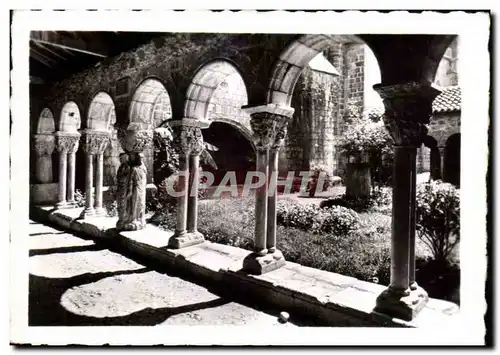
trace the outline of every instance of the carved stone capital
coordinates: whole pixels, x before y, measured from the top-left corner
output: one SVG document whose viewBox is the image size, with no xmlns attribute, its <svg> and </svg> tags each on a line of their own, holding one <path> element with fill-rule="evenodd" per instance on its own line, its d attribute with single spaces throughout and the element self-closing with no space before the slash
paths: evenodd
<svg viewBox="0 0 500 355">
<path fill-rule="evenodd" d="M 80 133 L 76 132 L 63 132 L 59 131 L 61 132 L 56 132 L 57 142 L 57 148 L 59 152 L 64 153 L 73 153 L 78 150 L 80 137 Z"/>
<path fill-rule="evenodd" d="M 287 127 L 289 120 L 289 118 L 284 116 L 280 116 L 277 120 L 276 122 L 275 133 L 274 141 L 271 147 L 271 149 L 276 149 L 276 150 L 280 149 L 284 142 L 287 132 Z"/>
<path fill-rule="evenodd" d="M 374 90 L 378 92 L 383 101 L 385 108 L 385 112 L 383 118 L 384 123 L 396 145 L 405 146 L 420 146 L 428 131 L 427 127 L 432 113 L 432 103 L 434 99 L 441 91 L 428 83 L 424 83 L 410 82 L 410 83 L 388 86 L 375 85 Z"/>
<path fill-rule="evenodd" d="M 47 155 L 51 155 L 53 152 L 55 148 L 55 139 L 54 135 L 50 134 L 36 134 L 38 135 L 34 135 L 34 145 L 36 154 L 40 156 Z"/>
<path fill-rule="evenodd" d="M 192 155 L 199 155 L 203 151 L 204 147 L 204 143 L 201 128 L 194 126 L 173 126 L 174 136 L 174 145 L 179 153 L 180 154 L 185 156 Z"/>
<path fill-rule="evenodd" d="M 83 150 L 88 154 L 103 154 L 108 144 L 109 144 L 110 136 L 109 132 L 104 131 L 100 131 L 86 130 L 84 133 Z"/>
<path fill-rule="evenodd" d="M 286 129 L 289 118 L 286 116 L 279 115 L 266 112 L 256 112 L 251 115 L 250 123 L 255 141 L 256 147 L 259 150 L 265 150 L 270 148 L 278 149 L 282 144 L 286 134 Z"/>
<path fill-rule="evenodd" d="M 153 135 L 153 130 L 134 130 L 119 128 L 117 131 L 117 136 L 120 143 L 124 151 L 131 152 L 140 153 L 147 149 L 152 145 Z"/>
</svg>

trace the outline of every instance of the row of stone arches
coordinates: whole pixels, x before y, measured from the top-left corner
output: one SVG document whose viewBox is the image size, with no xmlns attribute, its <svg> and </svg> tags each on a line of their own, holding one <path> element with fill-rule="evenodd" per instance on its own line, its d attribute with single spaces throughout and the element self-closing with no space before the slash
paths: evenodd
<svg viewBox="0 0 500 355">
<path fill-rule="evenodd" d="M 436 180 L 440 179 L 460 187 L 460 149 L 461 133 L 453 133 L 445 140 L 444 144 L 439 144 L 437 139 L 429 135 L 425 139 L 422 146 L 422 155 L 421 170 L 428 170 L 430 173 L 430 178 Z"/>
<path fill-rule="evenodd" d="M 394 105 L 392 114 L 396 117 L 389 128 L 396 142 L 395 155 L 395 177 L 393 211 L 393 235 L 392 246 L 394 258 L 391 269 L 391 283 L 387 299 L 399 299 L 402 294 L 409 294 L 409 285 L 415 286 L 411 291 L 416 291 L 414 262 L 409 255 L 414 255 L 415 242 L 410 240 L 415 230 L 414 219 L 409 217 L 414 211 L 415 188 L 411 186 L 416 167 L 416 145 L 420 143 L 413 140 L 421 127 L 428 119 L 426 112 L 430 114 L 432 99 L 440 92 L 430 86 L 440 58 L 447 46 L 446 39 L 438 38 L 437 42 L 427 42 L 420 54 L 402 39 L 400 51 L 408 56 L 402 56 L 395 66 L 392 53 L 381 51 L 386 44 L 382 41 L 371 40 L 371 46 L 381 66 L 382 84 L 377 86 L 377 91 L 386 102 L 402 100 L 409 104 Z M 257 104 L 255 96 L 251 106 L 244 108 L 250 117 L 249 121 L 256 153 L 256 171 L 267 177 L 277 171 L 278 152 L 283 143 L 288 121 L 295 111 L 289 106 L 294 87 L 303 69 L 311 59 L 330 44 L 333 37 L 326 35 L 305 35 L 294 41 L 282 52 L 272 70 L 267 98 Z M 202 128 L 208 128 L 209 101 L 218 86 L 232 75 L 224 64 L 214 62 L 196 73 L 187 92 L 183 117 L 175 117 L 176 140 L 181 150 L 181 172 L 188 176 L 192 173 L 193 179 L 182 179 L 180 188 L 187 193 L 178 198 L 177 224 L 174 236 L 169 240 L 171 246 L 178 248 L 201 242 L 203 238 L 197 230 L 197 197 L 187 195 L 198 183 L 197 175 L 200 152 L 203 146 Z M 268 196 L 267 188 L 256 192 L 255 251 L 243 262 L 243 268 L 249 272 L 262 273 L 282 266 L 285 262 L 283 256 L 276 248 L 276 195 Z M 160 88 L 156 85 L 150 85 L 142 92 L 136 91 L 130 105 L 129 114 L 133 113 L 128 128 L 131 133 L 129 142 L 125 141 L 125 150 L 137 154 L 144 151 L 146 138 L 141 133 L 151 129 L 151 121 L 145 122 L 145 117 L 153 112 L 154 102 L 151 97 L 160 92 Z M 428 106 L 428 110 L 415 110 L 421 114 L 409 128 L 412 134 L 398 135 L 402 118 L 410 116 L 407 111 L 416 109 L 415 104 Z M 88 170 L 92 156 L 101 154 L 100 145 L 93 151 L 92 139 L 86 139 L 84 150 L 87 158 L 86 185 L 92 196 L 92 170 Z M 378 304 L 379 310 L 387 310 L 382 297 Z M 94 207 L 89 199 L 87 208 Z M 409 53 L 403 51 L 407 47 L 412 48 Z M 419 66 L 414 65 L 420 60 Z"/>
</svg>

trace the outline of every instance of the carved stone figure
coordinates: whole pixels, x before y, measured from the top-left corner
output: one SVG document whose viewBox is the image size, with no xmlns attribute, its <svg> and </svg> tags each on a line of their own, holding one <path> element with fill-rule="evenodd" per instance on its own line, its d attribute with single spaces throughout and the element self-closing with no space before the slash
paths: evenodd
<svg viewBox="0 0 500 355">
<path fill-rule="evenodd" d="M 142 153 L 133 153 L 123 153 L 120 157 L 122 163 L 117 174 L 118 187 L 117 192 L 117 199 L 119 218 L 117 225 L 117 230 L 137 230 L 142 229 L 146 226 L 145 214 L 146 198 L 147 170 L 144 161 L 144 157 Z"/>
<path fill-rule="evenodd" d="M 120 160 L 120 165 L 117 172 L 117 194 L 116 198 L 117 198 L 118 221 L 116 225 L 117 229 L 123 229 L 124 224 L 129 220 L 126 207 L 127 199 L 127 193 L 129 182 L 130 171 L 131 169 L 129 163 L 129 157 L 128 153 L 122 153 L 119 158 Z"/>
</svg>

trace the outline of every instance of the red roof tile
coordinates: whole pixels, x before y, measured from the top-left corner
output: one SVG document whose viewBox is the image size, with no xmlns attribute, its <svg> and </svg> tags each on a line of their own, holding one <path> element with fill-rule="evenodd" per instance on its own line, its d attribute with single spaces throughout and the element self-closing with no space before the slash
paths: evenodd
<svg viewBox="0 0 500 355">
<path fill-rule="evenodd" d="M 435 98 L 432 105 L 433 107 L 433 113 L 461 111 L 461 90 L 459 86 L 451 86 L 447 87 L 441 88 L 442 92 Z M 371 119 L 376 119 L 384 113 L 384 109 L 381 107 L 376 107 L 369 109 L 366 113 L 367 117 Z"/>
</svg>

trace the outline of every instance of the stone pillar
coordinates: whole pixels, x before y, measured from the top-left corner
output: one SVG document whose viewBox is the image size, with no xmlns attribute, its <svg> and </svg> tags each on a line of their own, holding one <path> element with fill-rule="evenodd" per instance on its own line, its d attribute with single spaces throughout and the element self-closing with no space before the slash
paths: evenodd
<svg viewBox="0 0 500 355">
<path fill-rule="evenodd" d="M 103 171 L 102 156 L 105 149 L 109 143 L 109 132 L 105 131 L 91 130 L 84 130 L 84 142 L 83 147 L 86 154 L 86 182 L 85 186 L 86 194 L 85 208 L 81 217 L 85 218 L 91 216 L 101 216 L 105 215 L 105 211 L 102 207 L 102 181 Z M 94 188 L 94 159 L 97 163 L 95 189 Z"/>
<path fill-rule="evenodd" d="M 79 135 L 74 137 L 68 150 L 68 161 L 67 194 L 67 198 L 68 206 L 77 207 L 77 205 L 74 199 L 75 187 L 75 168 L 76 170 L 75 161 L 75 156 L 79 146 L 80 133 Z"/>
<path fill-rule="evenodd" d="M 427 127 L 432 111 L 432 101 L 440 92 L 429 83 L 421 83 L 413 82 L 405 84 L 383 87 L 375 84 L 374 88 L 384 101 L 385 109 L 384 122 L 394 141 L 393 198 L 391 257 L 391 282 L 389 287 L 378 297 L 375 311 L 385 313 L 391 316 L 409 320 L 413 319 L 428 301 L 427 293 L 414 282 L 415 214 L 416 170 L 416 159 L 417 149 L 422 143 L 427 133 Z"/>
<path fill-rule="evenodd" d="M 208 128 L 209 122 L 202 120 L 193 119 L 183 118 L 185 119 L 169 122 L 174 131 L 174 145 L 179 151 L 179 167 L 178 190 L 184 193 L 177 197 L 177 222 L 175 234 L 169 241 L 169 246 L 176 249 L 190 246 L 204 242 L 204 237 L 197 229 L 198 199 L 199 173 L 199 157 L 204 148 L 204 143 L 201 128 Z"/>
<path fill-rule="evenodd" d="M 283 143 L 288 118 L 292 116 L 293 108 L 279 106 L 274 104 L 244 108 L 251 116 L 251 126 L 254 136 L 256 151 L 256 169 L 264 183 L 255 193 L 255 231 L 254 252 L 248 255 L 243 262 L 243 271 L 254 274 L 262 274 L 276 269 L 286 264 L 281 252 L 276 249 L 276 192 L 269 194 L 269 183 L 276 184 L 277 174 L 269 176 L 271 171 L 277 171 L 279 148 Z"/>
<path fill-rule="evenodd" d="M 68 179 L 67 181 L 68 164 L 68 155 L 78 148 L 78 142 L 80 135 L 78 132 L 56 132 L 57 142 L 57 148 L 59 152 L 59 182 L 58 189 L 59 201 L 56 206 L 58 209 L 63 208 L 74 207 L 73 203 L 68 204 L 67 197 Z"/>
<path fill-rule="evenodd" d="M 55 146 L 55 139 L 54 135 L 50 134 L 38 134 L 34 136 L 34 143 L 36 156 L 35 177 L 37 182 L 44 184 L 53 182 L 52 156 Z"/>
<path fill-rule="evenodd" d="M 197 229 L 198 202 L 199 178 L 200 180 L 199 171 L 199 166 L 200 152 L 197 154 L 192 154 L 189 159 L 189 171 L 190 175 L 188 193 L 189 193 L 188 202 L 187 225 L 187 229 L 189 233 L 199 233 Z"/>
<path fill-rule="evenodd" d="M 103 184 L 103 153 L 97 153 L 96 156 L 96 169 L 95 192 L 95 202 L 94 206 L 96 215 L 104 215 L 107 213 L 103 207 L 103 190 L 102 192 Z"/>
<path fill-rule="evenodd" d="M 59 170 L 58 193 L 58 202 L 56 206 L 58 208 L 63 208 L 67 206 L 66 199 L 66 194 L 67 172 L 67 152 L 66 147 L 60 145 L 58 146 L 59 156 Z"/>
<path fill-rule="evenodd" d="M 286 129 L 288 122 L 288 117 L 283 116 L 278 119 L 276 127 L 275 139 L 269 150 L 269 163 L 268 167 L 269 179 L 269 185 L 275 187 L 268 193 L 267 220 L 267 234 L 266 247 L 269 253 L 277 253 L 281 254 L 276 247 L 277 240 L 276 236 L 277 222 L 277 214 L 276 210 L 277 202 L 277 183 L 279 159 L 279 151 L 283 144 L 286 133 Z"/>
<path fill-rule="evenodd" d="M 445 166 L 445 159 L 446 147 L 442 146 L 439 146 L 438 149 L 440 157 L 440 176 L 442 181 L 445 182 L 446 177 Z"/>
</svg>

